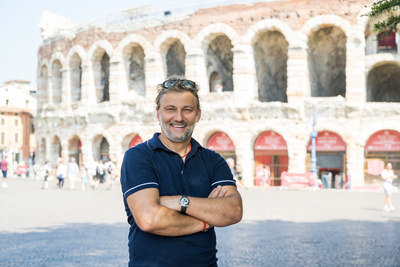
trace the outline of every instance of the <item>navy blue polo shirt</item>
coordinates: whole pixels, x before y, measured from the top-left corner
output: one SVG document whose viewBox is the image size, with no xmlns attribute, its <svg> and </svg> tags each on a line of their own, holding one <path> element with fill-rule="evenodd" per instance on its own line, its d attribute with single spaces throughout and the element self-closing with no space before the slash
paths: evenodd
<svg viewBox="0 0 400 267">
<path fill-rule="evenodd" d="M 126 198 L 137 191 L 149 188 L 158 188 L 160 196 L 177 195 L 186 195 L 194 197 L 207 198 L 210 192 L 219 185 L 223 186 L 228 185 L 236 186 L 229 168 L 224 159 L 218 154 L 201 146 L 196 140 L 191 139 L 191 149 L 184 163 L 181 157 L 164 146 L 158 137 L 159 133 L 155 133 L 153 138 L 128 150 L 125 154 L 121 170 L 121 182 L 124 199 L 125 208 L 128 218 L 128 222 L 131 226 L 129 233 L 129 251 L 130 259 L 129 266 L 216 266 L 216 238 L 214 228 L 207 231 L 179 237 L 170 237 L 157 235 L 142 231 L 137 225 L 127 204 Z"/>
</svg>

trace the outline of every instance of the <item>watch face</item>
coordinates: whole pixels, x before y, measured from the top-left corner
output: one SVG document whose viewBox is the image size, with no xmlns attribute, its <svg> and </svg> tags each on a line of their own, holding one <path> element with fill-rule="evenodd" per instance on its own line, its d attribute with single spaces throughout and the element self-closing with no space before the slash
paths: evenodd
<svg viewBox="0 0 400 267">
<path fill-rule="evenodd" d="M 186 197 L 182 197 L 180 200 L 181 207 L 182 206 L 187 206 L 189 203 L 189 199 Z"/>
</svg>

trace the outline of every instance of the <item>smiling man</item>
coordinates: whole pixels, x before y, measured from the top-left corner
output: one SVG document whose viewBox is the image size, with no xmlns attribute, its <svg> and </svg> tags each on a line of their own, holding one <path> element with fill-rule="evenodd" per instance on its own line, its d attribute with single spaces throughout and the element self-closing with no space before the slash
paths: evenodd
<svg viewBox="0 0 400 267">
<path fill-rule="evenodd" d="M 201 119 L 201 111 L 198 93 L 199 87 L 195 82 L 179 77 L 171 77 L 157 87 L 156 109 L 161 128 L 161 133 L 155 133 L 153 138 L 128 150 L 125 155 L 121 171 L 121 181 L 125 207 L 130 226 L 129 237 L 129 266 L 217 266 L 215 226 L 222 227 L 234 224 L 240 221 L 242 217 L 242 200 L 226 161 L 218 154 L 201 146 L 192 136 L 196 123 Z"/>
</svg>

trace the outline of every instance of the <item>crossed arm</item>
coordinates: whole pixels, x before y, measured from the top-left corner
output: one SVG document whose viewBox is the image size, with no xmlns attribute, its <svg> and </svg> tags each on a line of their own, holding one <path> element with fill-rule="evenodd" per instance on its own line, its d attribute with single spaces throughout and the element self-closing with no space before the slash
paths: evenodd
<svg viewBox="0 0 400 267">
<path fill-rule="evenodd" d="M 207 225 L 207 228 L 214 226 L 222 227 L 237 223 L 242 219 L 242 200 L 240 195 L 235 186 L 227 186 L 221 187 L 219 186 L 213 190 L 207 198 L 201 198 L 189 197 L 190 203 L 184 215 L 180 213 L 181 208 L 179 202 L 180 196 L 164 196 L 160 197 L 158 189 L 152 188 L 141 190 L 127 197 L 127 202 L 135 220 L 140 229 L 144 231 L 159 235 L 168 236 L 181 236 L 196 233 L 202 231 L 204 226 L 204 221 Z"/>
</svg>

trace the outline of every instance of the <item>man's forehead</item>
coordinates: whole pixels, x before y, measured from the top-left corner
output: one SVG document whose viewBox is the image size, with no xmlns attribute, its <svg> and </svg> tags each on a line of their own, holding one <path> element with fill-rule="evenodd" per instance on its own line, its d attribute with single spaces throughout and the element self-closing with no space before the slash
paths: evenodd
<svg viewBox="0 0 400 267">
<path fill-rule="evenodd" d="M 178 92 L 170 91 L 172 92 L 165 93 L 161 98 L 160 104 L 165 106 L 166 105 L 181 105 L 188 106 L 186 105 L 195 106 L 196 104 L 196 99 L 194 95 L 190 92 Z"/>
</svg>

